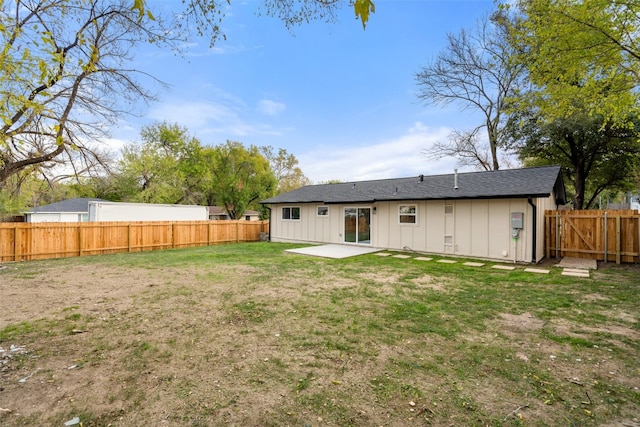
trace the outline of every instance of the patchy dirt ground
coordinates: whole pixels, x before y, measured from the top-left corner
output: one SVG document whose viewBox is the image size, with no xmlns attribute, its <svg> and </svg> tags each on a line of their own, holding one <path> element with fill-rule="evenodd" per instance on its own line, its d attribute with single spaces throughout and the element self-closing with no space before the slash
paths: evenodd
<svg viewBox="0 0 640 427">
<path fill-rule="evenodd" d="M 310 425 L 396 426 L 417 425 L 579 425 L 640 426 L 636 411 L 640 406 L 640 364 L 632 364 L 625 354 L 638 354 L 638 313 L 623 307 L 614 315 L 622 321 L 582 327 L 573 317 L 556 319 L 535 310 L 498 313 L 484 328 L 459 332 L 455 341 L 444 332 L 424 330 L 419 334 L 405 312 L 420 309 L 420 300 L 409 301 L 401 313 L 384 301 L 405 292 L 454 303 L 464 296 L 453 278 L 418 272 L 403 280 L 407 272 L 393 268 L 362 266 L 357 274 L 327 267 L 307 271 L 290 270 L 282 277 L 247 264 L 175 267 L 135 267 L 71 261 L 62 263 L 7 264 L 0 274 L 0 371 L 0 425 L 61 425 L 76 418 L 85 426 Z M 433 313 L 435 325 L 456 322 L 456 312 Z M 605 302 L 609 296 L 592 292 L 575 296 L 587 303 Z M 394 326 L 386 324 L 393 310 Z"/>
</svg>

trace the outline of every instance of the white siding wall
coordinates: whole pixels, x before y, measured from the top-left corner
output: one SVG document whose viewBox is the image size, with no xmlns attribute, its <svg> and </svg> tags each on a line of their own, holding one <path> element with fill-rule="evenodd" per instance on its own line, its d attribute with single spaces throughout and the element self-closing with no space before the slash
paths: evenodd
<svg viewBox="0 0 640 427">
<path fill-rule="evenodd" d="M 105 202 L 89 202 L 89 217 L 91 221 L 171 221 L 194 220 L 208 220 L 208 207 L 191 205 L 174 205 L 131 203 Z"/>
<path fill-rule="evenodd" d="M 52 222 L 82 222 L 84 219 L 86 222 L 86 218 L 83 219 L 83 213 L 63 213 L 57 212 L 55 213 L 30 213 L 26 215 L 26 221 L 31 223 Z"/>
<path fill-rule="evenodd" d="M 341 243 L 342 223 L 342 210 L 340 206 L 336 205 L 302 204 L 289 204 L 285 205 L 275 205 L 271 206 L 271 216 L 270 220 L 271 234 L 271 238 L 273 241 Z M 301 216 L 300 220 L 282 220 L 282 207 L 301 207 Z M 329 210 L 329 215 L 325 216 L 317 216 L 317 206 L 328 206 Z"/>
<path fill-rule="evenodd" d="M 399 202 L 378 202 L 370 206 L 376 208 L 371 216 L 372 246 L 391 249 L 411 248 L 416 251 L 509 261 L 532 262 L 532 239 L 537 238 L 536 251 L 536 261 L 540 260 L 544 255 L 544 209 L 554 209 L 554 197 L 535 199 L 537 214 L 537 236 L 533 236 L 532 218 L 533 210 L 526 199 L 505 199 Z M 331 243 L 343 243 L 344 222 L 343 217 L 345 205 L 329 205 L 329 216 L 321 217 L 316 215 L 317 204 L 273 205 L 271 217 L 271 241 Z M 398 205 L 415 205 L 417 209 L 417 224 L 400 224 Z M 512 238 L 511 212 L 524 212 L 524 227 L 516 241 Z M 282 220 L 282 206 L 301 206 L 301 220 Z M 445 213 L 445 209 L 453 209 L 452 213 Z"/>
</svg>

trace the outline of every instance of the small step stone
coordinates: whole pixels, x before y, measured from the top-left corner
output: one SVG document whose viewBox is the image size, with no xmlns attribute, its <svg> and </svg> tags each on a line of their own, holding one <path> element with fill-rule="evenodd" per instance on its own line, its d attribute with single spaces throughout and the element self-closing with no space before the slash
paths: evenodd
<svg viewBox="0 0 640 427">
<path fill-rule="evenodd" d="M 441 259 L 436 262 L 448 264 L 453 264 L 457 262 L 458 261 L 446 259 Z"/>
<path fill-rule="evenodd" d="M 394 258 L 405 259 L 410 258 L 412 257 L 408 255 L 398 254 L 396 255 L 391 256 Z"/>
<path fill-rule="evenodd" d="M 473 267 L 481 267 L 485 265 L 484 263 L 474 262 L 466 262 L 462 265 Z"/>
<path fill-rule="evenodd" d="M 391 255 L 391 253 L 383 252 L 378 252 L 374 254 L 374 255 L 382 257 L 387 257 Z"/>
<path fill-rule="evenodd" d="M 568 268 L 564 268 L 561 274 L 566 276 L 579 277 L 588 278 L 590 277 L 589 270 L 575 269 Z"/>
<path fill-rule="evenodd" d="M 501 270 L 505 270 L 510 271 L 515 270 L 515 268 L 514 266 L 500 265 L 493 265 L 492 268 Z"/>
<path fill-rule="evenodd" d="M 430 261 L 434 259 L 429 257 L 424 257 L 420 256 L 413 259 L 416 259 L 414 260 L 423 261 Z"/>
<path fill-rule="evenodd" d="M 542 274 L 549 274 L 550 270 L 546 269 L 534 268 L 525 268 L 525 272 L 535 273 Z"/>
</svg>

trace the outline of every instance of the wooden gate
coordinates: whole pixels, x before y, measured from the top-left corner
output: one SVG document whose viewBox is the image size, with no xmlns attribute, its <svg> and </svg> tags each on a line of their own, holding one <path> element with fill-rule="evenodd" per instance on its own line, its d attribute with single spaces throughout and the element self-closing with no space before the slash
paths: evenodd
<svg viewBox="0 0 640 427">
<path fill-rule="evenodd" d="M 570 257 L 593 259 L 604 261 L 624 262 L 629 263 L 640 262 L 639 250 L 640 238 L 640 212 L 632 210 L 563 210 L 559 211 L 545 211 L 545 245 L 547 258 Z"/>
</svg>

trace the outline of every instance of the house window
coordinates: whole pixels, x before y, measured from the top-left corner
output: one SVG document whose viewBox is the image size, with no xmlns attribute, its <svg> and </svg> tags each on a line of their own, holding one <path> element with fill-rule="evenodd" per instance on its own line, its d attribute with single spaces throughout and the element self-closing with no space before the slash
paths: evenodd
<svg viewBox="0 0 640 427">
<path fill-rule="evenodd" d="M 416 205 L 399 205 L 399 222 L 402 224 L 417 224 L 417 209 Z"/>
<path fill-rule="evenodd" d="M 285 220 L 300 220 L 300 207 L 283 207 L 282 210 L 282 219 Z"/>
<path fill-rule="evenodd" d="M 329 214 L 329 210 L 328 206 L 318 206 L 317 209 L 317 216 L 328 216 Z"/>
<path fill-rule="evenodd" d="M 453 202 L 451 201 L 445 201 L 444 210 L 445 215 L 453 215 L 454 211 Z"/>
</svg>

